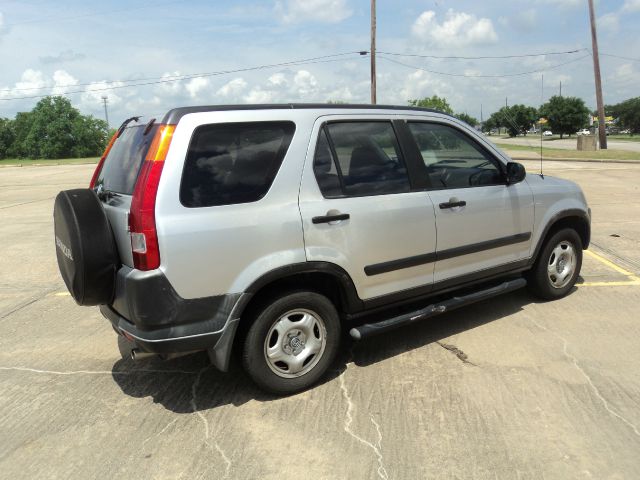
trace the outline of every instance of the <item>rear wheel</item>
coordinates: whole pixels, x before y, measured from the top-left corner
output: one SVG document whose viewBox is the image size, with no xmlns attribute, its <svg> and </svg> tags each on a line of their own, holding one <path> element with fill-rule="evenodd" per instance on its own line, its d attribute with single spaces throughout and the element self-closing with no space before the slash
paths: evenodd
<svg viewBox="0 0 640 480">
<path fill-rule="evenodd" d="M 582 261 L 582 242 L 576 231 L 572 229 L 563 229 L 552 235 L 545 244 L 529 274 L 529 289 L 537 296 L 547 300 L 551 300 L 563 297 L 573 288 L 580 272 Z"/>
<path fill-rule="evenodd" d="M 258 313 L 246 336 L 243 351 L 243 365 L 249 376 L 263 389 L 276 394 L 289 394 L 304 390 L 319 380 L 333 361 L 338 349 L 340 337 L 340 323 L 336 309 L 329 299 L 315 292 L 295 292 L 286 294 L 272 301 Z"/>
</svg>

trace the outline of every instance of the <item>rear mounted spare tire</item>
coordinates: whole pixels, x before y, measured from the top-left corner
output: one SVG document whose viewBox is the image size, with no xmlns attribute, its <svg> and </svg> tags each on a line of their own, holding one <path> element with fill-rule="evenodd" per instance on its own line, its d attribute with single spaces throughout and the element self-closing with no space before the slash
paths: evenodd
<svg viewBox="0 0 640 480">
<path fill-rule="evenodd" d="M 113 299 L 115 287 L 115 277 L 119 264 L 119 257 L 109 222 L 101 203 L 94 191 L 89 189 L 62 190 L 56 197 L 54 207 L 54 227 L 57 261 L 61 275 L 70 293 L 78 304 L 87 306 L 109 304 Z"/>
</svg>

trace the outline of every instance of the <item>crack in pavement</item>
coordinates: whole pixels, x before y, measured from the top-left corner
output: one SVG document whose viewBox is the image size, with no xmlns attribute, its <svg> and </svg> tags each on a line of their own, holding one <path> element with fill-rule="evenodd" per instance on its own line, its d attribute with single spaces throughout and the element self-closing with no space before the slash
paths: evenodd
<svg viewBox="0 0 640 480">
<path fill-rule="evenodd" d="M 194 413 L 196 413 L 201 420 L 204 426 L 205 434 L 204 442 L 210 449 L 214 448 L 222 458 L 226 464 L 225 475 L 223 478 L 229 478 L 230 472 L 232 466 L 232 462 L 214 438 L 213 443 L 213 448 L 209 440 L 210 436 L 209 424 L 207 419 L 202 412 L 198 410 L 197 401 L 197 389 L 200 383 L 203 373 L 211 367 L 211 365 L 207 365 L 199 371 L 192 385 L 192 394 L 190 404 Z"/>
<path fill-rule="evenodd" d="M 0 210 L 12 208 L 30 204 L 46 201 L 52 200 L 56 197 L 50 197 L 44 199 L 34 200 L 26 202 L 4 206 L 0 207 Z"/>
<path fill-rule="evenodd" d="M 556 332 L 551 330 L 537 322 L 535 319 L 531 318 L 532 323 L 542 330 L 552 334 L 563 342 L 563 354 L 572 362 L 575 367 L 583 376 L 587 381 L 596 396 L 601 402 L 604 408 L 613 416 L 617 418 L 630 427 L 637 436 L 640 436 L 640 432 L 637 426 L 615 411 L 610 407 L 609 403 L 602 395 L 597 387 L 596 387 L 591 378 L 581 366 L 580 366 L 576 357 L 568 352 L 568 347 L 569 343 L 566 339 Z"/>
<path fill-rule="evenodd" d="M 147 443 L 152 439 L 158 437 L 163 434 L 166 430 L 176 423 L 179 418 L 178 416 L 171 421 L 157 433 L 150 436 L 143 441 L 141 445 L 142 449 L 143 453 L 144 452 L 144 448 L 146 444 Z"/>
<path fill-rule="evenodd" d="M 446 344 L 439 341 L 436 341 L 437 344 L 446 350 L 454 354 L 459 359 L 464 363 L 475 366 L 478 366 L 468 360 L 468 356 L 461 350 L 454 345 Z"/>
<path fill-rule="evenodd" d="M 379 477 L 384 480 L 390 479 L 384 466 L 383 457 L 381 450 L 382 435 L 380 427 L 373 415 L 370 416 L 370 420 L 377 430 L 378 436 L 378 440 L 376 445 L 359 436 L 351 430 L 351 425 L 353 421 L 352 411 L 354 410 L 355 406 L 349 393 L 344 378 L 346 371 L 343 374 L 339 376 L 340 386 L 344 397 L 347 402 L 347 408 L 344 425 L 344 431 L 361 443 L 372 449 L 377 458 L 378 464 L 377 472 Z"/>
<path fill-rule="evenodd" d="M 48 289 L 43 293 L 36 297 L 32 297 L 32 298 L 18 305 L 8 312 L 1 315 L 0 320 L 4 319 L 17 312 L 43 299 L 56 289 Z"/>
</svg>

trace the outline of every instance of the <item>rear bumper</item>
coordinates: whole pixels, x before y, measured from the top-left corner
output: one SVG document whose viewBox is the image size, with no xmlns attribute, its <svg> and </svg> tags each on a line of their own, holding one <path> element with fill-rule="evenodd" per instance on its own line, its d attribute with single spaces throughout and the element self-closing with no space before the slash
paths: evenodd
<svg viewBox="0 0 640 480">
<path fill-rule="evenodd" d="M 242 308 L 251 295 L 239 293 L 192 299 L 184 299 L 178 295 L 162 272 L 158 270 L 145 272 L 123 267 L 117 272 L 115 297 L 111 305 L 100 305 L 100 311 L 112 324 L 117 333 L 122 335 L 135 343 L 137 347 L 147 352 L 161 354 L 180 353 L 203 350 L 208 350 L 214 364 L 222 370 L 227 370 L 230 351 Z"/>
</svg>

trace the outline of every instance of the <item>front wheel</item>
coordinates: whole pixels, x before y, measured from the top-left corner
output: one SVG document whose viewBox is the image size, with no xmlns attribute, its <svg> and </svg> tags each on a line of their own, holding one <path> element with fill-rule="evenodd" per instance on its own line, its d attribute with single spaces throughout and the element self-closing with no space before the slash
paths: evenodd
<svg viewBox="0 0 640 480">
<path fill-rule="evenodd" d="M 243 365 L 246 371 L 258 386 L 272 393 L 281 394 L 289 394 L 304 390 L 319 380 L 333 361 L 338 349 L 340 337 L 340 321 L 336 310 L 331 301 L 324 296 L 314 292 L 295 292 L 286 294 L 274 300 L 258 313 L 246 336 L 243 352 Z"/>
<path fill-rule="evenodd" d="M 582 242 L 576 231 L 572 229 L 563 229 L 553 234 L 545 244 L 529 274 L 528 283 L 530 290 L 537 296 L 543 299 L 551 300 L 563 297 L 573 288 L 580 272 L 582 261 Z"/>
</svg>

